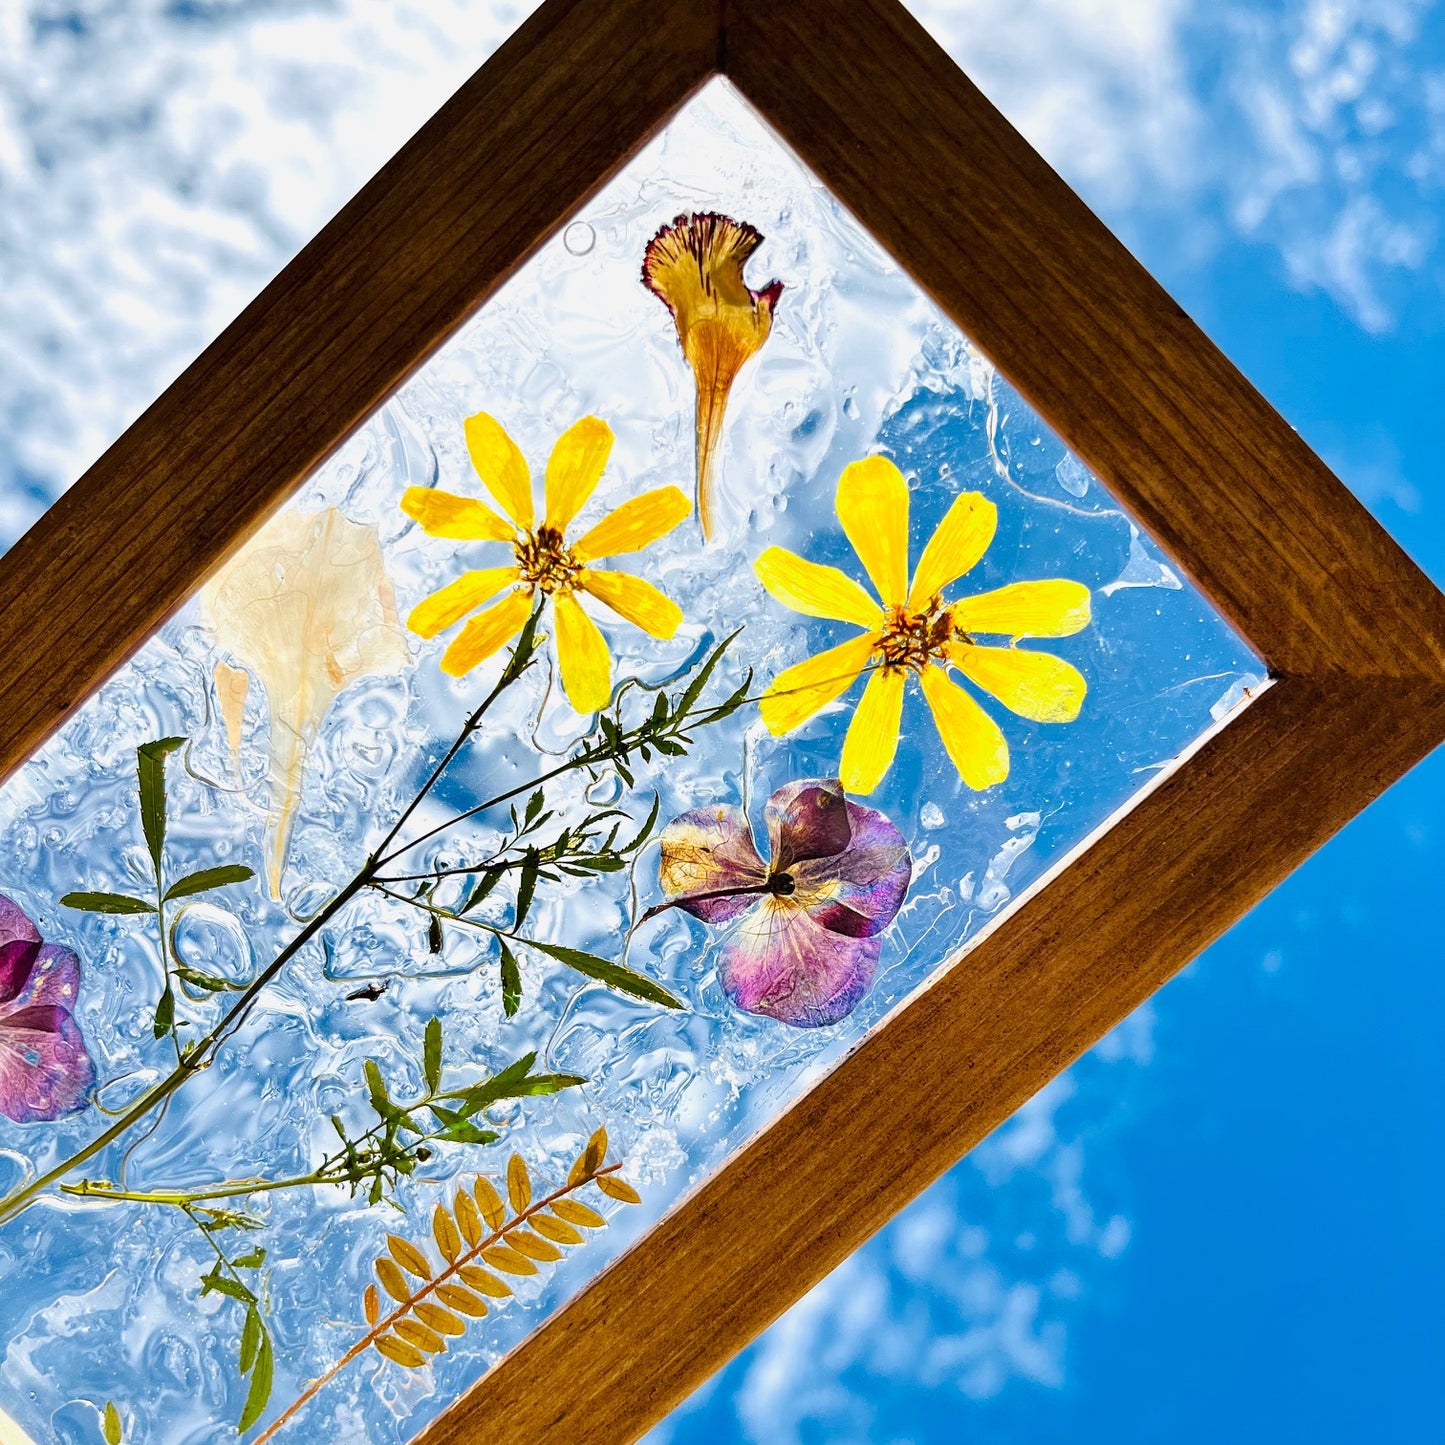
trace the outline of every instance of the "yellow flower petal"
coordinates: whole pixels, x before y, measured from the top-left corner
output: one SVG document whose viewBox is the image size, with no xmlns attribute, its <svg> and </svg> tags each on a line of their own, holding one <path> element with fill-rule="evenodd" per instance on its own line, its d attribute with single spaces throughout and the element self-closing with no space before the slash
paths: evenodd
<svg viewBox="0 0 1445 1445">
<path fill-rule="evenodd" d="M 513 541 L 517 533 L 516 527 L 478 500 L 430 488 L 413 487 L 406 489 L 401 502 L 402 510 L 420 524 L 428 534 L 436 537 L 472 541 Z"/>
<path fill-rule="evenodd" d="M 545 475 L 546 525 L 563 533 L 590 497 L 602 475 L 613 445 L 613 434 L 606 422 L 595 416 L 586 416 L 561 435 L 552 451 Z"/>
<path fill-rule="evenodd" d="M 846 736 L 840 764 L 840 780 L 845 792 L 863 795 L 871 793 L 885 776 L 895 756 L 899 737 L 906 671 L 898 668 L 879 669 L 871 675 Z"/>
<path fill-rule="evenodd" d="M 623 503 L 573 544 L 572 550 L 578 561 L 588 562 L 647 547 L 679 525 L 691 512 L 691 505 L 683 492 L 674 485 L 643 493 Z"/>
<path fill-rule="evenodd" d="M 522 629 L 531 610 L 530 589 L 519 588 L 484 612 L 471 619 L 443 655 L 440 670 L 454 677 L 462 676 L 497 651 Z"/>
<path fill-rule="evenodd" d="M 408 618 L 407 627 L 424 638 L 433 637 L 487 601 L 504 587 L 520 579 L 519 570 L 514 566 L 469 571 L 450 584 L 426 598 L 414 608 Z"/>
<path fill-rule="evenodd" d="M 921 610 L 949 584 L 972 569 L 982 558 L 993 539 L 997 523 L 997 506 L 980 493 L 969 492 L 956 497 L 927 544 L 917 567 L 908 599 L 909 610 Z"/>
<path fill-rule="evenodd" d="M 479 477 L 508 516 L 523 530 L 531 530 L 536 522 L 528 467 L 519 449 L 496 419 L 485 413 L 478 413 L 465 421 L 465 435 L 470 457 Z"/>
<path fill-rule="evenodd" d="M 945 749 L 963 780 L 970 788 L 979 791 L 1003 781 L 1009 773 L 1008 745 L 997 725 L 974 699 L 948 678 L 941 668 L 930 664 L 920 675 L 920 683 Z"/>
<path fill-rule="evenodd" d="M 596 624 L 588 617 L 571 593 L 559 593 L 553 599 L 557 654 L 564 689 L 573 708 L 580 713 L 594 712 L 605 706 L 611 696 L 611 658 L 606 642 Z"/>
<path fill-rule="evenodd" d="M 793 610 L 807 615 L 850 622 L 870 630 L 878 629 L 883 619 L 882 611 L 858 583 L 837 568 L 811 562 L 784 548 L 773 546 L 766 549 L 754 562 L 754 571 L 762 585 L 779 602 Z"/>
<path fill-rule="evenodd" d="M 677 604 L 646 580 L 629 574 L 607 571 L 585 570 L 576 579 L 580 587 L 653 637 L 665 640 L 672 637 L 683 620 L 683 614 Z"/>
<path fill-rule="evenodd" d="M 787 669 L 776 677 L 760 700 L 760 710 L 765 723 L 774 736 L 782 736 L 796 728 L 848 689 L 868 663 L 876 641 L 876 634 L 867 634 L 825 651 Z"/>
<path fill-rule="evenodd" d="M 838 484 L 836 505 L 837 515 L 845 533 L 865 567 L 884 605 L 903 605 L 908 588 L 908 521 L 909 501 L 907 483 L 898 468 L 889 459 L 875 455 L 846 466 Z"/>
<path fill-rule="evenodd" d="M 971 635 L 984 634 L 1036 637 L 1059 637 L 1075 634 L 1090 623 L 1091 617 L 1090 592 L 1083 584 L 1065 579 L 1049 579 L 1015 583 L 987 593 L 962 599 L 951 608 L 955 627 Z"/>
<path fill-rule="evenodd" d="M 1061 723 L 1077 719 L 1087 688 L 1086 680 L 1072 665 L 1050 654 L 1011 648 L 983 647 L 957 643 L 949 648 L 949 658 L 965 675 L 1015 713 L 1035 721 Z"/>
</svg>

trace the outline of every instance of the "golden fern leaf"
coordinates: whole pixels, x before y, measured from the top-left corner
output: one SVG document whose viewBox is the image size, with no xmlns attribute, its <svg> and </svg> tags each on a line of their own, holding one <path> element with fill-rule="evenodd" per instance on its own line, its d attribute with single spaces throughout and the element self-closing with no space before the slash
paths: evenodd
<svg viewBox="0 0 1445 1445">
<path fill-rule="evenodd" d="M 507 1173 L 508 1196 L 514 1213 L 521 1215 L 526 1211 L 531 1201 L 531 1180 L 525 1163 L 519 1154 L 513 1154 L 508 1164 Z"/>
<path fill-rule="evenodd" d="M 530 1222 L 532 1227 L 540 1235 L 556 1244 L 565 1245 L 577 1245 L 584 1242 L 584 1236 L 570 1224 L 552 1214 L 540 1212 L 532 1215 Z"/>
<path fill-rule="evenodd" d="M 505 1222 L 506 1210 L 500 1195 L 489 1179 L 484 1176 L 478 1176 L 474 1182 L 473 1190 L 478 1208 L 489 1229 L 497 1230 Z"/>
<path fill-rule="evenodd" d="M 462 1265 L 457 1272 L 466 1285 L 481 1293 L 496 1298 L 505 1298 L 512 1295 L 513 1290 L 504 1280 L 474 1265 Z"/>
<path fill-rule="evenodd" d="M 466 1323 L 455 1314 L 440 1305 L 425 1301 L 420 1301 L 413 1306 L 413 1315 L 425 1325 L 442 1335 L 459 1336 L 465 1333 Z"/>
<path fill-rule="evenodd" d="M 391 1297 L 399 1303 L 408 1303 L 411 1297 L 411 1292 L 403 1274 L 393 1260 L 387 1257 L 381 1257 L 376 1260 L 375 1268 L 383 1287 Z"/>
<path fill-rule="evenodd" d="M 633 1187 L 615 1175 L 598 1176 L 595 1181 L 601 1191 L 610 1197 L 623 1203 L 635 1205 L 641 1203 L 641 1197 Z"/>
<path fill-rule="evenodd" d="M 503 1236 L 505 1243 L 530 1259 L 544 1263 L 554 1262 L 562 1258 L 562 1251 L 526 1228 L 512 1228 Z"/>
<path fill-rule="evenodd" d="M 363 1305 L 365 1318 L 368 1325 L 375 1325 L 380 1317 L 380 1299 L 375 1284 L 368 1284 L 365 1289 L 363 1297 Z"/>
<path fill-rule="evenodd" d="M 427 1363 L 427 1357 L 420 1350 L 390 1334 L 382 1334 L 373 1343 L 378 1352 L 391 1361 L 408 1368 L 419 1368 Z"/>
<path fill-rule="evenodd" d="M 564 1198 L 554 1201 L 550 1208 L 558 1216 L 571 1224 L 590 1229 L 598 1229 L 607 1227 L 606 1218 L 588 1206 L 570 1198 Z M 533 1222 L 540 1228 L 539 1220 L 542 1216 Z"/>
<path fill-rule="evenodd" d="M 481 1220 L 471 1194 L 461 1188 L 456 1195 L 454 1203 L 454 1214 L 461 1233 L 468 1247 L 475 1248 L 480 1244 L 482 1236 L 482 1227 Z"/>
<path fill-rule="evenodd" d="M 448 1263 L 454 1263 L 462 1252 L 463 1242 L 459 1229 L 445 1205 L 439 1203 L 435 1209 L 433 1219 L 433 1234 L 439 1250 Z"/>
<path fill-rule="evenodd" d="M 450 1308 L 473 1318 L 484 1318 L 488 1312 L 488 1307 L 485 1301 L 468 1289 L 456 1284 L 444 1284 L 439 1286 L 436 1292 L 439 1300 Z"/>
<path fill-rule="evenodd" d="M 446 1348 L 445 1342 L 440 1335 L 430 1328 L 414 1318 L 403 1318 L 397 1322 L 394 1328 L 397 1335 L 409 1344 L 433 1354 L 445 1352 Z"/>
<path fill-rule="evenodd" d="M 482 1259 L 494 1268 L 510 1274 L 523 1275 L 532 1275 L 538 1272 L 534 1262 L 516 1250 L 505 1245 L 498 1245 L 480 1250 Z"/>
<path fill-rule="evenodd" d="M 402 1237 L 394 1234 L 386 1235 L 388 1246 L 395 1260 L 403 1269 L 421 1279 L 428 1280 L 432 1277 L 432 1267 L 425 1255 L 414 1245 Z"/>
</svg>

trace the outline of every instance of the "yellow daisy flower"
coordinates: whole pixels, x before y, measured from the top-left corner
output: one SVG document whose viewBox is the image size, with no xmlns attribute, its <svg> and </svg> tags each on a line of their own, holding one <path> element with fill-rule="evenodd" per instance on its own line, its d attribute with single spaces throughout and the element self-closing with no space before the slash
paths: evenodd
<svg viewBox="0 0 1445 1445">
<path fill-rule="evenodd" d="M 590 564 L 623 553 L 642 550 L 676 527 L 692 510 L 686 495 L 673 485 L 629 499 L 569 545 L 564 535 L 597 486 L 614 444 L 611 429 L 597 416 L 584 417 L 561 435 L 553 449 L 545 473 L 545 515 L 537 524 L 529 469 L 518 447 L 494 418 L 481 412 L 464 423 L 468 450 L 476 472 L 505 516 L 479 500 L 429 488 L 408 488 L 401 508 L 433 537 L 509 544 L 516 558 L 512 564 L 470 571 L 421 602 L 409 615 L 407 626 L 423 637 L 434 637 L 506 589 L 506 597 L 471 618 L 443 655 L 441 669 L 452 676 L 463 676 L 521 632 L 539 592 L 552 603 L 557 657 L 566 696 L 579 713 L 603 708 L 611 695 L 611 657 L 601 631 L 582 608 L 575 593 L 584 591 L 655 638 L 670 639 L 683 619 L 679 607 L 650 583 L 633 575 L 596 569 Z"/>
<path fill-rule="evenodd" d="M 951 666 L 1018 715 L 1042 722 L 1069 722 L 1078 716 L 1086 690 L 1085 678 L 1057 656 L 1008 646 L 980 646 L 975 636 L 1060 637 L 1076 633 L 1090 622 L 1090 593 L 1083 584 L 1063 579 L 1020 582 L 948 603 L 941 593 L 982 559 L 996 532 L 997 507 L 980 493 L 959 494 L 924 549 L 908 585 L 908 485 L 898 468 L 885 457 L 871 457 L 847 466 L 840 479 L 835 509 L 843 529 L 873 583 L 882 605 L 842 570 L 811 562 L 781 547 L 769 547 L 755 562 L 756 575 L 773 598 L 806 615 L 849 622 L 865 629 L 861 635 L 780 673 L 760 700 L 762 716 L 773 735 L 784 736 L 841 695 L 867 670 L 872 672 L 846 734 L 840 768 L 841 785 L 852 794 L 870 794 L 886 774 L 897 750 L 906 678 L 916 676 L 947 753 L 965 782 L 977 791 L 1002 781 L 1009 774 L 1009 746 L 995 722 L 947 673 Z"/>
</svg>

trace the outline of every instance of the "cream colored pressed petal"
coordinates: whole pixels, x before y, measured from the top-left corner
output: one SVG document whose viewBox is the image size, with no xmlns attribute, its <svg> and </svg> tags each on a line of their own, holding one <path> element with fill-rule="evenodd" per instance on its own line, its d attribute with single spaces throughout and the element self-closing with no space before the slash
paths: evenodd
<svg viewBox="0 0 1445 1445">
<path fill-rule="evenodd" d="M 334 507 L 319 512 L 281 511 L 202 589 L 203 619 L 215 632 L 218 648 L 260 680 L 268 705 L 270 815 L 267 838 L 267 879 L 272 896 L 278 898 L 291 829 L 304 780 L 309 752 L 336 697 L 356 678 L 400 674 L 410 662 L 410 649 L 397 614 L 394 591 L 375 527 L 352 522 Z"/>
<path fill-rule="evenodd" d="M 674 636 L 683 619 L 683 614 L 677 604 L 646 580 L 629 574 L 588 569 L 582 572 L 576 580 L 579 586 L 624 618 L 655 638 L 666 640 Z"/>
<path fill-rule="evenodd" d="M 993 591 L 962 599 L 952 605 L 951 614 L 956 628 L 971 635 L 998 635 L 1041 638 L 1073 635 L 1088 625 L 1091 619 L 1091 601 L 1089 589 L 1080 583 L 1065 579 L 1047 579 L 1014 583 Z"/>
<path fill-rule="evenodd" d="M 957 495 L 926 545 L 915 573 L 907 604 L 910 610 L 920 611 L 948 585 L 971 570 L 984 556 L 995 535 L 997 524 L 997 506 L 979 492 Z"/>
<path fill-rule="evenodd" d="M 514 542 L 517 535 L 517 525 L 504 519 L 479 500 L 431 488 L 411 487 L 404 494 L 400 505 L 403 512 L 417 522 L 429 536 L 453 540 Z"/>
<path fill-rule="evenodd" d="M 770 546 L 754 562 L 755 575 L 772 597 L 790 609 L 810 616 L 849 622 L 870 630 L 879 629 L 883 619 L 882 610 L 859 583 L 837 568 L 812 562 L 782 547 Z"/>
<path fill-rule="evenodd" d="M 484 612 L 469 620 L 461 633 L 444 652 L 441 663 L 441 670 L 451 676 L 460 677 L 494 654 L 522 629 L 531 610 L 531 596 L 527 590 L 519 587 Z"/>
<path fill-rule="evenodd" d="M 571 594 L 558 594 L 554 597 L 555 643 L 564 690 L 573 708 L 583 714 L 597 711 L 606 705 L 611 695 L 611 657 L 605 640 L 596 625 Z"/>
<path fill-rule="evenodd" d="M 467 419 L 464 428 L 468 451 L 478 476 L 507 515 L 522 531 L 531 531 L 536 524 L 529 469 L 522 454 L 500 423 L 489 414 L 479 413 Z"/>
<path fill-rule="evenodd" d="M 872 456 L 846 466 L 838 484 L 836 504 L 837 515 L 845 533 L 872 580 L 880 598 L 888 606 L 903 605 L 908 589 L 908 533 L 909 495 L 906 480 L 893 462 L 881 456 Z"/>
<path fill-rule="evenodd" d="M 846 792 L 862 795 L 871 794 L 885 776 L 895 756 L 899 738 L 906 673 L 900 668 L 879 669 L 871 675 L 845 738 L 840 767 L 840 781 Z"/>
<path fill-rule="evenodd" d="M 583 535 L 571 548 L 578 562 L 589 562 L 628 552 L 644 549 L 679 525 L 691 513 L 691 504 L 678 487 L 669 486 L 645 493 L 624 502 Z"/>
<path fill-rule="evenodd" d="M 945 749 L 964 782 L 972 789 L 979 791 L 1003 781 L 1009 772 L 1009 753 L 1007 743 L 997 725 L 974 699 L 949 679 L 941 668 L 930 664 L 919 676 L 922 689 Z"/>
<path fill-rule="evenodd" d="M 613 446 L 613 433 L 605 421 L 595 416 L 587 416 L 578 421 L 559 438 L 552 451 L 545 474 L 546 525 L 560 533 L 565 531 L 589 499 L 601 478 Z"/>
<path fill-rule="evenodd" d="M 846 691 L 867 666 L 876 642 L 876 634 L 867 633 L 788 668 L 776 677 L 760 700 L 760 711 L 765 724 L 774 736 L 782 736 L 796 728 Z"/>
<path fill-rule="evenodd" d="M 1050 654 L 1013 648 L 998 648 L 955 644 L 949 648 L 949 658 L 966 676 L 1018 715 L 1040 722 L 1067 723 L 1077 719 L 1088 687 L 1085 679 L 1071 664 Z"/>
<path fill-rule="evenodd" d="M 488 601 L 505 587 L 521 580 L 518 567 L 510 566 L 467 572 L 414 607 L 407 619 L 408 629 L 424 638 L 432 638 Z"/>
</svg>

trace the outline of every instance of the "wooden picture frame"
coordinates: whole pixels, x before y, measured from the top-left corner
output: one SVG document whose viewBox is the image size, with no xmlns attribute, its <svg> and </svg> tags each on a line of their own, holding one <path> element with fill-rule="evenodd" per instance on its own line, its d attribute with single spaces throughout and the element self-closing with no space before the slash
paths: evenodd
<svg viewBox="0 0 1445 1445">
<path fill-rule="evenodd" d="M 883 1022 L 848 1057 L 421 1433 L 421 1442 L 630 1440 L 660 1418 L 1038 1089 L 1116 1024 L 1445 736 L 1445 599 L 1276 413 L 970 83 L 896 0 L 548 0 L 13 549 L 0 573 L 0 649 L 9 686 L 0 719 L 0 776 L 16 768 L 377 405 L 713 75 L 724 74 L 1118 497 L 1268 663 L 1272 684 L 1235 720 L 1206 739 Z"/>
</svg>

